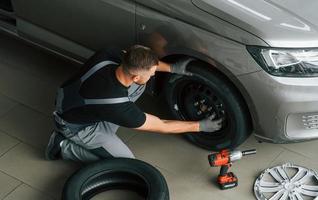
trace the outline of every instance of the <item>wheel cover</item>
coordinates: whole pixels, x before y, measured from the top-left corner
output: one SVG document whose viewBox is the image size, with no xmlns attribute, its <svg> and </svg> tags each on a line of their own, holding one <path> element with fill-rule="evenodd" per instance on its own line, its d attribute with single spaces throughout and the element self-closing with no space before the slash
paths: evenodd
<svg viewBox="0 0 318 200">
<path fill-rule="evenodd" d="M 255 195 L 258 200 L 299 200 L 314 199 L 318 199 L 318 176 L 317 172 L 307 168 L 291 164 L 292 163 L 286 163 L 284 165 L 266 169 L 256 180 L 254 186 L 254 191 Z"/>
<path fill-rule="evenodd" d="M 221 98 L 214 92 L 212 88 L 201 82 L 196 80 L 189 80 L 184 81 L 180 83 L 177 89 L 178 92 L 174 107 L 175 110 L 177 110 L 181 117 L 186 120 L 193 120 L 197 121 L 208 117 L 213 120 L 222 118 L 223 122 L 221 130 L 214 132 L 211 134 L 206 133 L 200 134 L 200 137 L 207 137 L 211 139 L 213 138 L 215 139 L 225 137 L 226 131 L 224 130 L 229 123 L 227 116 L 226 108 Z"/>
</svg>

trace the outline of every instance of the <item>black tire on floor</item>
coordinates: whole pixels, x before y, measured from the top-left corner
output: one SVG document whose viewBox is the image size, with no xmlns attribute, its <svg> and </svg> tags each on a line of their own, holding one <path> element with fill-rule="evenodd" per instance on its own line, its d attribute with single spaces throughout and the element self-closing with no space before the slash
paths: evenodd
<svg viewBox="0 0 318 200">
<path fill-rule="evenodd" d="M 247 138 L 251 133 L 251 119 L 246 105 L 241 96 L 231 82 L 228 81 L 222 74 L 212 67 L 197 61 L 192 61 L 187 67 L 188 72 L 189 71 L 195 75 L 190 77 L 189 76 L 171 75 L 165 87 L 165 93 L 168 104 L 174 118 L 182 120 L 199 120 L 211 115 L 213 111 L 216 119 L 221 118 L 225 119 L 222 129 L 213 133 L 186 134 L 185 137 L 191 142 L 200 147 L 210 150 L 217 151 L 225 148 L 234 149 L 247 139 Z M 201 103 L 203 99 L 205 103 Z M 212 109 L 211 113 L 208 109 Z M 200 110 L 202 114 L 199 116 Z"/>
<path fill-rule="evenodd" d="M 165 180 L 161 173 L 154 167 L 140 160 L 124 158 L 111 158 L 88 165 L 74 173 L 67 181 L 64 187 L 62 195 L 62 200 L 86 200 L 91 198 L 99 193 L 110 190 L 116 189 L 131 190 L 148 200 L 169 200 L 169 191 Z"/>
</svg>

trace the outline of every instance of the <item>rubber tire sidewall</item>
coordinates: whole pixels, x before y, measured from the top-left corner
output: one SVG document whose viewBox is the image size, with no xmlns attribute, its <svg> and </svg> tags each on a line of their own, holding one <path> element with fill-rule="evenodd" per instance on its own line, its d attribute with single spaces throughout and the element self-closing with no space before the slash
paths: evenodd
<svg viewBox="0 0 318 200">
<path fill-rule="evenodd" d="M 105 160 L 104 160 L 88 165 L 77 171 L 68 179 L 64 186 L 62 196 L 62 200 L 81 200 L 82 198 L 80 194 L 82 189 L 83 184 L 91 177 L 96 176 L 96 174 L 111 172 L 123 172 L 132 174 L 142 178 L 145 183 L 149 193 L 148 192 L 147 200 L 169 200 L 169 192 L 167 184 L 162 174 L 155 168 L 149 164 L 142 161 L 136 159 L 122 158 L 110 158 Z M 106 180 L 111 181 L 109 178 Z"/>
<path fill-rule="evenodd" d="M 247 137 L 251 134 L 251 126 L 250 117 L 246 105 L 243 100 L 241 96 L 231 82 L 230 82 L 217 70 L 199 62 L 191 62 L 187 67 L 188 71 L 192 72 L 194 76 L 189 78 L 194 78 L 199 80 L 203 83 L 209 86 L 225 104 L 228 108 L 228 113 L 234 119 L 233 124 L 232 132 L 227 134 L 226 138 L 222 141 L 223 140 L 200 142 L 197 138 L 196 133 L 185 134 L 185 136 L 188 140 L 196 145 L 205 149 L 216 151 L 227 148 L 231 149 L 235 148 L 245 141 Z M 192 120 L 190 119 L 184 119 L 180 117 L 180 113 L 175 108 L 175 94 L 177 93 L 176 88 L 184 79 L 188 79 L 189 77 L 177 75 L 171 75 L 165 87 L 165 93 L 167 102 L 169 106 L 170 111 L 175 119 L 184 120 Z"/>
</svg>

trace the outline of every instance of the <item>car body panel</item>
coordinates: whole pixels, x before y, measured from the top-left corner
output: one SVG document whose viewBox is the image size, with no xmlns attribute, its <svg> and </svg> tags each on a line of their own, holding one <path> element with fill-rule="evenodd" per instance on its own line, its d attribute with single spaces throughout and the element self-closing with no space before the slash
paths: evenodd
<svg viewBox="0 0 318 200">
<path fill-rule="evenodd" d="M 149 46 L 157 52 L 162 57 L 175 54 L 180 54 L 198 57 L 212 64 L 217 67 L 222 71 L 226 72 L 235 76 L 237 75 L 254 72 L 263 69 L 255 67 L 255 62 L 247 51 L 245 45 L 240 44 L 238 43 L 210 33 L 198 28 L 165 15 L 155 10 L 144 7 L 137 7 L 137 23 L 140 27 L 144 26 L 144 28 L 139 28 L 138 33 L 138 42 L 145 45 Z M 216 66 L 217 65 L 213 62 L 218 60 L 222 61 L 220 65 Z M 225 65 L 226 69 L 222 69 Z"/>
<path fill-rule="evenodd" d="M 61 36 L 51 32 L 47 30 L 22 19 L 17 19 L 17 25 L 19 28 L 19 36 L 23 37 L 23 38 L 41 45 L 43 48 L 43 46 L 61 54 L 68 57 L 78 61 L 83 62 L 92 55 L 94 51 L 71 40 L 69 40 Z"/>
<path fill-rule="evenodd" d="M 255 104 L 256 112 L 258 116 L 258 123 L 255 128 L 256 135 L 259 139 L 279 143 L 285 143 L 293 141 L 299 141 L 309 139 L 317 138 L 317 129 L 307 129 L 305 125 L 302 117 L 314 115 L 318 110 L 318 77 L 308 78 L 300 78 L 278 77 L 272 76 L 264 71 L 260 71 L 258 72 L 252 73 L 240 76 L 237 77 L 245 87 L 249 94 L 251 94 L 252 102 Z M 298 126 L 297 134 L 287 130 L 291 123 Z M 296 116 L 301 114 L 301 117 L 297 119 L 298 121 L 291 119 L 290 116 Z"/>
<path fill-rule="evenodd" d="M 192 0 L 194 4 L 203 10 L 243 29 L 248 32 L 253 34 L 264 40 L 269 46 L 276 47 L 296 48 L 297 47 L 318 47 L 318 16 L 316 13 L 318 2 L 314 0 L 309 0 L 305 2 L 294 0 L 225 0 Z"/>
<path fill-rule="evenodd" d="M 91 0 L 83 6 L 83 1 L 78 0 L 60 1 L 55 1 L 45 0 L 41 1 L 33 0 L 28 0 L 28 4 L 23 0 L 13 0 L 18 22 L 17 26 L 18 32 L 24 34 L 25 37 L 29 36 L 34 38 L 34 34 L 38 34 L 38 30 L 49 32 L 57 38 L 62 38 L 66 41 L 65 46 L 70 48 L 72 54 L 84 54 L 80 51 L 76 52 L 76 48 L 69 47 L 71 43 L 77 43 L 77 45 L 95 51 L 106 46 L 117 46 L 124 49 L 127 45 L 131 45 L 135 43 L 135 5 L 133 0 L 113 0 L 109 1 L 99 0 Z M 56 39 L 51 41 L 52 37 L 44 38 L 48 34 L 43 33 L 41 38 L 35 37 L 42 40 L 46 44 L 51 44 L 53 47 L 56 43 Z M 19 20 L 24 20 L 20 24 Z M 38 26 L 37 30 L 33 29 Z"/>
<path fill-rule="evenodd" d="M 167 17 L 173 19 L 176 21 L 182 22 L 209 32 L 220 36 L 243 44 L 265 46 L 269 46 L 262 39 L 252 34 L 245 31 L 238 27 L 208 13 L 204 12 L 192 4 L 191 0 L 176 0 L 172 1 L 158 0 L 136 0 L 137 6 L 137 10 L 141 14 L 142 9 L 146 9 L 153 11 L 153 13 L 159 13 L 162 15 L 160 17 Z M 150 17 L 154 19 L 154 17 L 145 15 L 146 17 Z M 159 18 L 157 18 L 157 20 L 162 20 Z M 147 13 L 152 13 L 151 11 Z"/>
</svg>

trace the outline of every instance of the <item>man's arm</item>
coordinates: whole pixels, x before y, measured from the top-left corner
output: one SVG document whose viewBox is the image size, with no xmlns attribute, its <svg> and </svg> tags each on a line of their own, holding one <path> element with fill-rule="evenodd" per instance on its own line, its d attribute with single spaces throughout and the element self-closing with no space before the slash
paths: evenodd
<svg viewBox="0 0 318 200">
<path fill-rule="evenodd" d="M 150 114 L 146 114 L 146 120 L 144 124 L 140 127 L 134 129 L 138 130 L 168 134 L 178 134 L 188 132 L 199 132 L 200 126 L 198 121 L 185 121 L 167 120 L 163 120 L 155 116 Z"/>
<path fill-rule="evenodd" d="M 175 73 L 175 74 L 191 76 L 194 75 L 190 72 L 188 72 L 186 68 L 189 63 L 196 60 L 192 59 L 194 58 L 183 58 L 174 63 L 171 63 L 171 64 L 160 61 L 159 62 L 158 66 L 156 70 L 156 71 L 165 72 Z"/>
<path fill-rule="evenodd" d="M 159 64 L 156 70 L 156 71 L 165 72 L 171 72 L 171 65 L 168 63 L 161 61 L 159 61 Z"/>
</svg>

